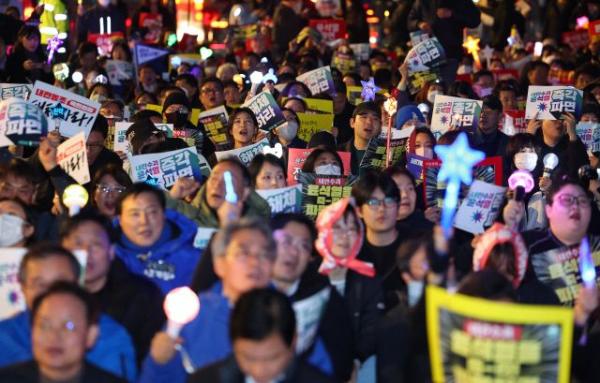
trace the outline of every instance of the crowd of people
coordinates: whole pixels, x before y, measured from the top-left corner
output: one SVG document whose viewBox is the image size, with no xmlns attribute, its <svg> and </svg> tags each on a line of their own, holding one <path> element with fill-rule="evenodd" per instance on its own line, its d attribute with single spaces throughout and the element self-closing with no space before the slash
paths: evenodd
<svg viewBox="0 0 600 383">
<path fill-rule="evenodd" d="M 178 32 L 174 1 L 144 0 L 137 7 L 120 0 L 97 0 L 97 4 L 71 4 L 65 0 L 41 0 L 26 18 L 18 7 L 8 6 L 0 16 L 0 77 L 2 85 L 46 83 L 100 103 L 99 113 L 86 137 L 89 200 L 76 215 L 61 199 L 67 187 L 78 182 L 61 164 L 57 149 L 65 139 L 57 126 L 31 145 L 0 147 L 0 247 L 25 249 L 16 274 L 26 309 L 0 321 L 0 382 L 424 382 L 433 381 L 428 337 L 426 292 L 429 285 L 488 300 L 531 305 L 567 306 L 574 318 L 569 377 L 574 382 L 600 382 L 600 317 L 598 288 L 574 279 L 572 296 L 565 300 L 533 265 L 549 250 L 579 249 L 583 240 L 591 244 L 592 258 L 600 267 L 600 153 L 579 138 L 577 127 L 582 123 L 600 123 L 600 41 L 592 32 L 583 44 L 574 45 L 562 36 L 589 28 L 600 15 L 600 0 L 479 0 L 403 0 L 384 5 L 358 0 L 284 0 L 222 1 L 212 5 L 229 25 L 216 46 Z M 424 161 L 438 159 L 436 147 L 452 144 L 466 133 L 471 148 L 502 159 L 495 178 L 505 187 L 514 171 L 527 171 L 535 181 L 524 194 L 511 186 L 483 234 L 441 227 L 444 193 L 437 204 L 428 204 L 423 173 L 416 174 L 407 167 L 411 154 Z M 133 175 L 130 161 L 138 155 L 163 153 L 191 147 L 211 170 L 200 177 L 180 177 L 164 190 Z M 261 192 L 289 187 L 297 175 L 341 179 L 345 190 L 312 213 L 298 207 L 277 213 Z M 581 109 L 562 113 L 555 119 L 527 119 L 517 132 L 508 117 L 525 109 L 529 86 L 568 85 L 582 92 Z M 474 130 L 466 132 L 455 124 L 441 135 L 431 130 L 435 98 L 443 95 L 481 101 L 481 113 Z M 419 34 L 437 38 L 446 56 L 438 77 L 417 83 L 405 59 Z M 163 302 L 169 291 L 186 285 L 199 295 L 200 311 L 175 337 L 169 332 Z M 135 58 L 138 43 L 176 55 L 212 51 L 197 62 L 181 61 L 164 72 Z M 410 129 L 399 156 L 378 166 L 364 166 L 374 141 Z M 263 91 L 271 94 L 284 119 L 270 131 L 262 130 L 263 118 L 245 103 Z M 204 124 L 191 118 L 192 110 L 208 111 L 223 107 L 228 116 L 225 139 L 217 140 Z M 305 137 L 302 116 L 316 112 L 311 99 L 331 103 L 332 126 L 320 126 Z M 316 92 L 296 77 L 329 65 L 333 84 L 326 92 Z M 345 22 L 344 38 L 328 42 L 310 21 L 328 19 Z M 279 151 L 254 154 L 250 162 L 222 152 L 250 147 L 264 140 Z M 135 73 L 114 83 L 107 69 L 109 59 L 131 64 Z M 477 36 L 490 55 L 480 59 L 462 47 L 467 35 Z M 126 135 L 128 153 L 114 149 L 115 125 L 130 122 Z M 291 149 L 310 151 L 299 170 L 290 175 Z M 350 90 L 371 82 L 381 91 L 352 98 Z M 63 43 L 50 62 L 47 46 L 54 37 Z M 260 84 L 250 81 L 254 72 L 278 77 Z M 544 158 L 554 153 L 559 163 L 550 169 Z M 365 58 L 353 51 L 358 45 L 369 47 Z M 309 317 L 316 323 L 312 333 L 304 331 Z M 109 51 L 98 36 L 110 33 Z M 199 244 L 200 233 L 210 232 L 208 243 Z M 396 101 L 395 111 L 384 105 L 390 99 Z M 171 123 L 170 134 L 156 126 Z M 84 268 L 76 254 L 85 251 Z"/>
</svg>

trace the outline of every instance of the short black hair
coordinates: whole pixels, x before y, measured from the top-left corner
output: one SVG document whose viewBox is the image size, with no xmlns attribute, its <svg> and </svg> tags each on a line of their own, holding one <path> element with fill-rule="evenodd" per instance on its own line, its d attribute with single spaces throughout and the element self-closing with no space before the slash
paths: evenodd
<svg viewBox="0 0 600 383">
<path fill-rule="evenodd" d="M 82 42 L 78 47 L 77 54 L 80 57 L 89 53 L 94 53 L 97 57 L 98 53 L 98 48 L 96 44 L 95 43 L 84 41 L 86 42 Z"/>
<path fill-rule="evenodd" d="M 153 186 L 143 182 L 138 182 L 140 183 L 135 183 L 126 190 L 119 198 L 117 202 L 116 212 L 119 216 L 122 211 L 122 207 L 124 202 L 127 198 L 131 196 L 136 197 L 144 193 L 149 193 L 155 196 L 159 203 L 159 204 L 164 211 L 166 207 L 166 199 L 164 193 L 160 190 Z"/>
<path fill-rule="evenodd" d="M 88 222 L 96 223 L 107 234 L 108 238 L 111 243 L 115 240 L 114 232 L 110 221 L 105 217 L 93 211 L 83 211 L 78 214 L 63 221 L 60 226 L 59 233 L 59 237 L 62 242 L 67 237 L 81 225 Z"/>
<path fill-rule="evenodd" d="M 434 244 L 432 235 L 430 231 L 420 231 L 410 237 L 399 246 L 396 252 L 396 264 L 398 269 L 402 272 L 410 273 L 410 261 L 418 250 L 423 247 L 426 253 L 427 259 L 429 262 L 435 255 Z"/>
<path fill-rule="evenodd" d="M 216 77 L 209 77 L 204 79 L 203 79 L 199 86 L 199 89 L 202 89 L 205 85 L 209 83 L 213 83 L 217 85 L 220 89 L 222 91 L 224 90 L 224 86 L 222 81 Z"/>
<path fill-rule="evenodd" d="M 229 156 L 218 161 L 213 168 L 222 163 L 227 163 L 231 164 L 235 166 L 239 169 L 242 174 L 245 187 L 246 186 L 250 186 L 252 182 L 251 176 L 249 172 L 247 167 L 241 162 L 238 157 L 234 156 Z"/>
<path fill-rule="evenodd" d="M 7 163 L 0 165 L 0 180 L 4 179 L 9 175 L 18 178 L 25 179 L 25 181 L 34 184 L 36 183 L 36 179 L 35 172 L 34 168 L 26 161 L 20 158 L 13 158 Z"/>
<path fill-rule="evenodd" d="M 61 281 L 57 281 L 50 286 L 46 291 L 42 293 L 34 299 L 31 310 L 31 323 L 35 320 L 36 315 L 42 303 L 51 296 L 63 294 L 72 296 L 79 300 L 84 304 L 86 313 L 86 318 L 88 325 L 97 323 L 99 316 L 99 312 L 92 295 L 76 283 Z"/>
<path fill-rule="evenodd" d="M 484 69 L 478 71 L 473 74 L 473 80 L 474 82 L 478 82 L 482 77 L 488 76 L 494 78 L 494 76 L 492 72 L 488 70 Z"/>
<path fill-rule="evenodd" d="M 495 111 L 497 111 L 502 112 L 503 108 L 502 104 L 500 100 L 497 96 L 493 95 L 487 95 L 489 96 L 485 96 L 482 100 L 482 107 L 487 107 Z"/>
<path fill-rule="evenodd" d="M 352 119 L 353 119 L 358 115 L 370 112 L 374 113 L 379 116 L 381 113 L 380 107 L 377 102 L 371 101 L 366 101 L 368 102 L 363 102 L 357 105 L 354 110 L 352 115 Z"/>
<path fill-rule="evenodd" d="M 581 181 L 568 175 L 564 173 L 558 173 L 554 178 L 553 176 L 552 182 L 546 193 L 546 197 L 547 205 L 553 205 L 555 195 L 564 187 L 568 185 L 573 185 L 581 188 L 588 197 L 590 192 L 582 185 Z"/>
<path fill-rule="evenodd" d="M 318 233 L 314 221 L 302 213 L 279 213 L 271 217 L 270 224 L 271 229 L 273 232 L 280 229 L 283 229 L 288 223 L 293 222 L 303 225 L 309 230 L 311 236 L 312 242 L 317 238 Z"/>
<path fill-rule="evenodd" d="M 511 281 L 509 281 L 507 277 L 495 270 L 487 268 L 483 270 L 471 273 L 464 278 L 459 286 L 458 293 L 470 296 L 491 300 L 500 300 L 509 299 L 513 301 L 517 301 L 517 295 L 514 289 Z"/>
<path fill-rule="evenodd" d="M 105 140 L 108 135 L 108 122 L 106 118 L 100 114 L 98 114 L 96 120 L 95 119 L 93 126 L 92 124 L 91 132 L 96 132 L 100 133 Z"/>
<path fill-rule="evenodd" d="M 45 259 L 56 256 L 68 258 L 66 259 L 70 262 L 71 269 L 77 280 L 79 279 L 82 271 L 81 266 L 79 262 L 72 253 L 56 243 L 50 242 L 38 242 L 30 247 L 22 259 L 19 266 L 18 279 L 21 284 L 26 280 L 26 273 L 25 271 L 29 262 L 39 260 Z"/>
<path fill-rule="evenodd" d="M 229 328 L 229 333 L 232 343 L 239 339 L 248 339 L 256 341 L 260 341 L 265 339 L 274 334 L 279 335 L 288 347 L 292 346 L 296 332 L 296 322 L 295 313 L 288 297 L 282 293 L 274 289 L 268 288 L 254 289 L 242 295 L 236 303 L 231 315 L 231 320 Z"/>
<path fill-rule="evenodd" d="M 129 188 L 133 183 L 131 179 L 127 173 L 122 167 L 115 163 L 109 163 L 97 170 L 93 176 L 92 182 L 90 186 L 90 192 L 94 192 L 97 186 L 102 178 L 107 175 L 111 176 L 116 182 L 125 187 Z"/>
<path fill-rule="evenodd" d="M 286 169 L 284 161 L 272 154 L 266 154 L 258 153 L 252 160 L 248 166 L 248 170 L 250 174 L 251 180 L 251 186 L 255 187 L 256 183 L 256 178 L 260 172 L 265 163 L 268 163 L 274 166 L 281 168 L 285 177 L 286 173 Z"/>
<path fill-rule="evenodd" d="M 383 170 L 383 173 L 385 173 L 391 177 L 393 178 L 394 176 L 401 175 L 406 177 L 410 179 L 412 183 L 414 188 L 416 189 L 417 185 L 416 184 L 416 180 L 413 174 L 405 167 L 399 166 L 401 165 L 393 165 Z"/>
<path fill-rule="evenodd" d="M 130 122 L 134 123 L 145 120 L 149 120 L 152 117 L 156 117 L 162 120 L 163 118 L 161 113 L 157 111 L 148 109 L 144 109 L 135 113 L 131 118 Z"/>
<path fill-rule="evenodd" d="M 396 184 L 389 174 L 374 170 L 368 170 L 362 174 L 356 183 L 352 186 L 352 195 L 356 201 L 356 205 L 360 207 L 366 203 L 371 197 L 374 191 L 379 187 L 385 196 L 393 198 L 397 201 L 400 201 L 400 193 Z"/>
<path fill-rule="evenodd" d="M 198 86 L 198 82 L 195 76 L 189 73 L 182 73 L 184 74 L 180 74 L 175 78 L 174 82 L 180 80 L 185 82 L 189 85 L 195 88 L 199 87 Z"/>
<path fill-rule="evenodd" d="M 231 132 L 233 125 L 235 119 L 239 114 L 244 113 L 248 114 L 252 120 L 256 128 L 256 129 L 258 133 L 259 128 L 259 124 L 255 114 L 250 108 L 246 107 L 241 107 L 236 109 L 232 112 L 232 113 L 229 120 L 228 131 L 229 132 Z"/>
</svg>

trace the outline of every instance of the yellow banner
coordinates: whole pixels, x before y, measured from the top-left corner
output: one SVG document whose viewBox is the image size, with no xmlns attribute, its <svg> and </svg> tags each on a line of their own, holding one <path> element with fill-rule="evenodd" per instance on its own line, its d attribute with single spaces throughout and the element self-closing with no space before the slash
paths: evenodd
<svg viewBox="0 0 600 383">
<path fill-rule="evenodd" d="M 331 132 L 332 130 L 334 116 L 331 114 L 329 114 L 297 113 L 298 117 L 300 121 L 300 124 L 297 135 L 302 141 L 308 142 L 314 133 L 321 131 Z"/>
</svg>

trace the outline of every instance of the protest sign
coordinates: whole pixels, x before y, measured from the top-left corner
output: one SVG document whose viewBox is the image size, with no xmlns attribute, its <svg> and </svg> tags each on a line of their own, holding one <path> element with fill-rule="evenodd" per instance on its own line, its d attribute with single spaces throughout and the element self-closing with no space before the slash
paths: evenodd
<svg viewBox="0 0 600 383">
<path fill-rule="evenodd" d="M 223 151 L 218 151 L 214 153 L 218 161 L 230 157 L 235 157 L 239 158 L 242 163 L 247 166 L 257 154 L 262 153 L 264 147 L 269 145 L 269 141 L 265 138 L 254 144 L 246 146 L 241 148 Z"/>
<path fill-rule="evenodd" d="M 574 114 L 576 118 L 580 117 L 582 111 L 583 99 L 583 92 L 570 86 L 529 86 L 528 90 L 525 117 L 528 121 L 529 119 L 548 120 L 555 120 L 560 119 L 562 114 L 566 112 Z"/>
<path fill-rule="evenodd" d="M 475 234 L 480 234 L 484 232 L 487 227 L 491 226 L 499 213 L 499 209 L 504 199 L 506 188 L 481 181 L 475 180 L 470 186 L 468 194 L 462 202 L 455 216 L 454 227 Z"/>
<path fill-rule="evenodd" d="M 287 180 L 288 185 L 293 185 L 297 183 L 297 178 L 306 159 L 315 148 L 308 149 L 296 148 L 288 148 L 288 157 Z M 351 156 L 350 152 L 343 152 L 337 151 L 342 161 L 343 171 L 343 175 L 350 175 L 351 165 Z"/>
<path fill-rule="evenodd" d="M 26 248 L 0 248 L 0 320 L 6 319 L 26 309 L 25 301 L 18 278 L 18 272 L 21 261 L 27 250 Z"/>
<path fill-rule="evenodd" d="M 207 135 L 215 145 L 217 151 L 226 150 L 232 148 L 227 134 L 228 126 L 228 114 L 224 106 L 220 106 L 200 113 L 198 120 L 201 124 L 203 124 Z"/>
<path fill-rule="evenodd" d="M 594 152 L 600 152 L 600 124 L 598 123 L 579 122 L 576 126 L 576 133 L 579 138 L 589 151 Z"/>
<path fill-rule="evenodd" d="M 304 98 L 304 100 L 307 105 L 307 109 L 311 111 L 322 113 L 326 113 L 333 114 L 334 110 L 333 109 L 333 101 L 324 99 Z"/>
<path fill-rule="evenodd" d="M 428 39 L 430 39 L 429 33 L 419 30 L 411 32 L 410 33 L 410 38 L 411 46 L 414 47 L 418 45 L 420 43 Z"/>
<path fill-rule="evenodd" d="M 431 120 L 431 130 L 437 139 L 452 127 L 471 133 L 478 128 L 482 105 L 482 101 L 468 99 L 441 95 L 437 95 L 434 102 L 433 113 Z"/>
<path fill-rule="evenodd" d="M 427 207 L 435 206 L 442 207 L 446 187 L 446 183 L 442 182 L 438 182 L 438 175 L 441 165 L 441 161 L 437 159 L 423 161 L 423 184 L 424 200 Z M 473 171 L 473 179 L 496 185 L 502 185 L 503 181 L 503 161 L 502 157 L 491 157 L 485 159 L 474 166 Z M 468 191 L 467 186 L 463 185 L 459 194 L 459 200 L 462 200 Z"/>
<path fill-rule="evenodd" d="M 436 37 L 423 40 L 410 49 L 404 62 L 408 64 L 409 82 L 409 91 L 413 94 L 417 93 L 426 83 L 440 78 L 439 69 L 446 61 L 444 49 Z"/>
<path fill-rule="evenodd" d="M 0 135 L 6 137 L 0 143 L 0 147 L 15 145 L 37 146 L 41 138 L 47 135 L 48 131 L 48 123 L 46 117 L 40 108 L 20 98 L 10 98 L 0 102 Z"/>
<path fill-rule="evenodd" d="M 406 166 L 407 170 L 414 176 L 417 181 L 422 181 L 423 177 L 423 161 L 429 160 L 428 158 L 419 156 L 413 153 L 407 153 L 406 160 L 407 165 Z"/>
<path fill-rule="evenodd" d="M 516 304 L 482 299 L 458 294 L 452 294 L 437 286 L 428 286 L 426 290 L 426 307 L 427 329 L 432 377 L 433 382 L 550 382 L 565 383 L 569 382 L 573 328 L 573 311 L 560 307 Z"/>
<path fill-rule="evenodd" d="M 327 286 L 314 294 L 293 303 L 293 307 L 296 318 L 296 353 L 302 353 L 312 346 L 319 326 L 322 315 L 329 300 L 331 287 Z"/>
<path fill-rule="evenodd" d="M 279 213 L 297 213 L 301 212 L 301 203 L 302 197 L 300 184 L 286 187 L 274 189 L 267 189 L 255 190 L 259 195 L 269 203 L 272 215 Z"/>
<path fill-rule="evenodd" d="M 173 124 L 161 123 L 159 124 L 154 124 L 156 128 L 164 133 L 166 137 L 174 137 L 175 135 L 175 129 Z"/>
<path fill-rule="evenodd" d="M 138 155 L 130 157 L 131 171 L 131 175 L 134 182 L 145 182 L 149 184 L 160 188 L 166 190 L 172 186 L 176 180 L 182 177 L 192 177 L 200 182 L 203 174 L 201 167 L 206 169 L 208 162 L 200 155 L 198 155 L 195 147 L 181 149 L 167 152 Z"/>
<path fill-rule="evenodd" d="M 299 113 L 296 113 L 300 121 L 299 128 L 297 133 L 297 137 L 306 142 L 309 142 L 312 136 L 316 133 L 322 131 L 326 131 L 331 133 L 334 119 L 334 115 L 332 114 Z"/>
<path fill-rule="evenodd" d="M 58 146 L 57 151 L 57 161 L 60 167 L 76 181 L 80 184 L 83 185 L 90 181 L 90 177 L 86 147 L 86 140 L 82 131 L 76 135 L 70 138 Z"/>
<path fill-rule="evenodd" d="M 387 137 L 384 132 L 377 137 L 372 138 L 369 142 L 367 148 L 360 164 L 360 170 L 371 169 L 383 169 L 386 167 L 387 147 Z M 406 152 L 406 145 L 408 140 L 414 129 L 414 127 L 411 128 L 401 129 L 400 130 L 394 129 L 390 142 L 391 158 L 390 165 L 396 165 L 402 161 Z"/>
<path fill-rule="evenodd" d="M 256 117 L 260 129 L 268 131 L 284 123 L 285 119 L 277 102 L 269 92 L 264 91 L 248 100 L 241 106 L 250 108 Z"/>
<path fill-rule="evenodd" d="M 320 211 L 331 204 L 336 202 L 342 198 L 347 197 L 351 195 L 352 183 L 356 178 L 352 176 L 341 176 L 319 175 L 312 173 L 305 173 L 301 172 L 298 176 L 298 183 L 302 184 L 302 205 L 303 213 L 314 220 Z"/>
<path fill-rule="evenodd" d="M 309 27 L 316 29 L 322 36 L 324 42 L 332 42 L 336 40 L 343 39 L 346 37 L 346 22 L 342 19 L 309 19 Z"/>
<path fill-rule="evenodd" d="M 360 62 L 369 60 L 370 54 L 371 52 L 369 43 L 358 43 L 354 44 L 349 44 L 350 48 L 351 48 L 356 59 Z"/>
<path fill-rule="evenodd" d="M 308 87 L 311 92 L 313 96 L 321 93 L 325 93 L 336 94 L 332 75 L 330 66 L 325 66 L 305 73 L 297 77 L 296 80 L 303 83 Z"/>
<path fill-rule="evenodd" d="M 160 44 L 162 35 L 163 23 L 163 16 L 159 13 L 143 12 L 139 12 L 139 21 L 138 25 L 139 29 L 145 32 L 143 36 L 143 41 L 148 44 Z"/>
<path fill-rule="evenodd" d="M 88 33 L 87 40 L 97 45 L 99 56 L 110 56 L 112 51 L 114 42 L 117 40 L 126 38 L 122 32 L 115 32 L 113 33 L 102 33 L 98 34 L 92 33 Z"/>
<path fill-rule="evenodd" d="M 356 106 L 362 102 L 361 94 L 362 92 L 362 87 L 360 86 L 348 86 L 347 89 L 347 93 L 346 95 L 349 103 Z"/>
<path fill-rule="evenodd" d="M 114 140 L 113 149 L 116 153 L 118 151 L 126 153 L 130 152 L 129 143 L 126 136 L 126 132 L 133 123 L 125 122 L 116 122 L 114 132 Z"/>
<path fill-rule="evenodd" d="M 113 86 L 123 86 L 122 81 L 131 81 L 135 79 L 135 71 L 132 63 L 126 61 L 118 60 L 107 60 L 105 68 L 108 76 L 109 83 Z"/>
<path fill-rule="evenodd" d="M 507 135 L 512 136 L 518 133 L 525 133 L 527 128 L 525 117 L 525 111 L 515 110 L 513 111 L 506 111 L 500 121 L 500 125 L 499 127 L 502 132 Z"/>
<path fill-rule="evenodd" d="M 87 98 L 40 81 L 36 81 L 29 101 L 43 110 L 48 118 L 55 121 L 55 126 L 57 126 L 62 136 L 68 137 L 72 137 L 80 132 L 84 132 L 86 139 L 96 119 L 100 108 L 100 104 Z"/>
<path fill-rule="evenodd" d="M 581 48 L 585 47 L 589 44 L 591 31 L 589 35 L 587 30 L 576 30 L 574 31 L 569 31 L 562 33 L 561 38 L 563 43 L 569 45 L 572 49 L 577 50 Z"/>
<path fill-rule="evenodd" d="M 142 65 L 147 64 L 152 67 L 157 75 L 162 76 L 162 74 L 168 71 L 168 62 L 167 58 L 169 51 L 167 50 L 149 46 L 138 43 L 134 45 L 133 54 L 134 64 L 136 69 Z"/>
<path fill-rule="evenodd" d="M 4 83 L 0 83 L 0 100 L 4 100 L 13 97 L 19 98 L 24 100 L 28 99 L 30 95 L 33 87 L 29 84 L 20 84 Z"/>
<path fill-rule="evenodd" d="M 592 42 L 597 42 L 600 38 L 600 20 L 594 20 L 596 21 L 591 21 L 588 26 L 589 40 Z"/>
<path fill-rule="evenodd" d="M 176 69 L 182 64 L 187 64 L 190 66 L 200 66 L 203 62 L 202 58 L 200 54 L 173 54 L 169 56 L 169 71 Z"/>
<path fill-rule="evenodd" d="M 550 250 L 542 253 L 530 254 L 530 258 L 535 274 L 539 281 L 547 285 L 553 289 L 562 305 L 573 306 L 582 284 L 579 256 L 579 245 L 574 246 L 565 246 Z M 596 272 L 596 277 L 600 275 L 600 238 L 594 236 L 589 238 L 589 244 L 593 262 Z M 598 277 L 596 279 L 596 285 L 600 287 Z"/>
<path fill-rule="evenodd" d="M 194 239 L 194 244 L 193 246 L 198 249 L 206 249 L 210 240 L 211 236 L 218 230 L 214 228 L 200 227 L 198 227 L 197 233 Z"/>
<path fill-rule="evenodd" d="M 332 56 L 331 67 L 338 69 L 343 75 L 350 73 L 355 71 L 358 65 L 358 63 L 354 57 L 336 53 Z"/>
<path fill-rule="evenodd" d="M 245 41 L 248 39 L 254 38 L 258 33 L 258 24 L 247 24 L 249 25 L 234 26 L 230 26 L 234 32 L 234 41 Z"/>
</svg>

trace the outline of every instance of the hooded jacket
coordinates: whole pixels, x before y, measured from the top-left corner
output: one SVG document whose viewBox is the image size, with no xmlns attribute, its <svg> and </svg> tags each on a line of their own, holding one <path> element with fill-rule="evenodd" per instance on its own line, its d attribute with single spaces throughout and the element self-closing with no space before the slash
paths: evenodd
<svg viewBox="0 0 600 383">
<path fill-rule="evenodd" d="M 118 239 L 115 245 L 115 253 L 132 273 L 146 277 L 156 284 L 161 290 L 165 294 L 174 288 L 187 285 L 191 282 L 194 268 L 200 259 L 202 253 L 193 246 L 195 236 L 197 232 L 197 225 L 192 221 L 176 211 L 165 209 L 165 224 L 160 238 L 150 247 L 141 247 L 132 243 L 121 230 L 119 218 L 115 218 L 114 225 L 117 231 Z"/>
</svg>

